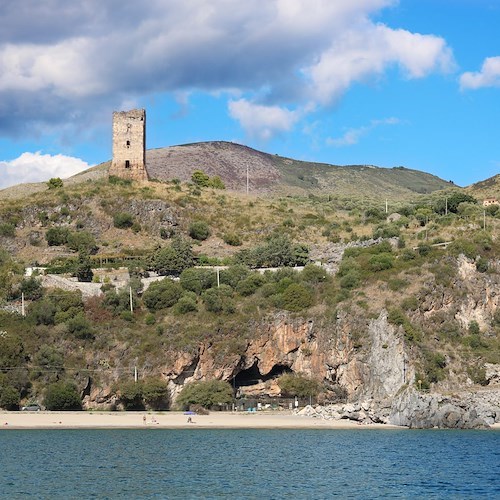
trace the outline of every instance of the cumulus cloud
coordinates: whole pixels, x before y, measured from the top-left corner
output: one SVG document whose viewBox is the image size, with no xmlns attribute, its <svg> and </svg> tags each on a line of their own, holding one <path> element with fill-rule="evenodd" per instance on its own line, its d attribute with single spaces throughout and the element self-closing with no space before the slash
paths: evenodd
<svg viewBox="0 0 500 500">
<path fill-rule="evenodd" d="M 400 123 L 400 119 L 393 117 L 381 120 L 372 120 L 369 125 L 364 126 L 357 128 L 349 128 L 341 137 L 335 138 L 327 138 L 326 143 L 331 146 L 338 147 L 349 146 L 357 144 L 361 138 L 369 133 L 374 129 L 380 126 L 387 125 L 395 125 Z"/>
<path fill-rule="evenodd" d="M 471 89 L 473 90 L 485 87 L 496 87 L 500 86 L 500 56 L 486 58 L 484 61 L 481 70 L 478 72 L 466 72 L 461 75 L 460 80 L 460 87 L 462 90 Z"/>
<path fill-rule="evenodd" d="M 53 177 L 67 178 L 89 168 L 91 166 L 81 159 L 60 154 L 56 155 L 44 154 L 40 152 L 24 152 L 17 158 L 10 161 L 0 161 L 0 188 L 4 188 L 18 184 L 32 182 L 39 182 L 46 181 Z"/>
<path fill-rule="evenodd" d="M 276 106 L 267 106 L 254 104 L 244 99 L 229 102 L 229 110 L 230 114 L 234 119 L 238 120 L 244 129 L 253 137 L 263 140 L 267 140 L 274 136 L 275 134 L 291 130 L 293 126 L 299 118 L 300 113 Z"/>
<path fill-rule="evenodd" d="M 91 122 L 125 101 L 164 92 L 180 95 L 195 91 L 240 93 L 247 100 L 229 107 L 230 112 L 250 134 L 269 135 L 285 128 L 297 118 L 289 109 L 302 109 L 302 115 L 320 105 L 330 104 L 343 95 L 352 83 L 377 78 L 391 65 L 399 65 L 408 78 L 421 78 L 433 71 L 446 70 L 452 65 L 451 52 L 442 38 L 393 29 L 370 20 L 382 9 L 397 4 L 397 0 L 247 0 L 202 0 L 183 2 L 152 0 L 147 3 L 91 0 L 82 2 L 23 0 L 23 2 L 8 2 L 0 8 L 0 134 L 30 133 L 42 124 L 56 125 L 81 121 Z M 246 112 L 251 103 L 256 113 L 252 120 Z M 259 127 L 268 131 L 260 134 Z"/>
</svg>

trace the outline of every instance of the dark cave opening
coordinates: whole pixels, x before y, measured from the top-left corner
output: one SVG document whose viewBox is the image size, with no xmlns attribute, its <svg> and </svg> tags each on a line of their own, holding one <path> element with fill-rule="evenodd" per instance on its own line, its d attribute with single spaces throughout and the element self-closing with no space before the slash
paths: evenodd
<svg viewBox="0 0 500 500">
<path fill-rule="evenodd" d="M 279 364 L 274 365 L 270 372 L 265 375 L 261 374 L 258 367 L 258 361 L 255 361 L 251 367 L 238 373 L 234 378 L 229 381 L 234 388 L 251 386 L 269 380 L 277 378 L 283 374 L 294 372 L 288 366 Z"/>
</svg>

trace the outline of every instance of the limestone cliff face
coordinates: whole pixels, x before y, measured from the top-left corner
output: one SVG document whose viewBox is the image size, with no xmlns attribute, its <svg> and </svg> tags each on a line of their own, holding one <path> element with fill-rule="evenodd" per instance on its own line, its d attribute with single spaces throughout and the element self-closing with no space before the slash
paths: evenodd
<svg viewBox="0 0 500 500">
<path fill-rule="evenodd" d="M 336 384 L 346 391 L 349 399 L 383 398 L 392 397 L 413 375 L 413 369 L 405 353 L 402 333 L 387 322 L 387 314 L 384 309 L 378 318 L 367 323 L 345 312 L 339 314 L 332 329 L 317 325 L 312 320 L 292 319 L 288 314 L 278 314 L 268 321 L 256 326 L 257 332 L 247 344 L 244 353 L 225 355 L 222 361 L 210 344 L 201 344 L 196 353 L 180 355 L 172 367 L 164 372 L 164 376 L 169 379 L 172 392 L 175 396 L 185 383 L 210 378 L 216 378 L 230 381 L 241 387 L 242 393 L 275 395 L 279 393 L 277 378 L 284 372 L 302 373 L 332 386 Z M 359 328 L 363 328 L 367 333 L 364 338 L 367 345 L 360 347 L 357 342 Z"/>
</svg>

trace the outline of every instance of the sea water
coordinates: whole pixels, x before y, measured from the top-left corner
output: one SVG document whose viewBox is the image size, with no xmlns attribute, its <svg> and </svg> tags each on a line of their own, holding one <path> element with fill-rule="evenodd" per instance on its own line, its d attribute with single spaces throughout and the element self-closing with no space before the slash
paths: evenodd
<svg viewBox="0 0 500 500">
<path fill-rule="evenodd" d="M 500 431 L 318 430 L 212 430 L 200 429 L 178 430 L 154 429 L 128 430 L 59 430 L 0 430 L 0 498 L 26 498 L 68 499 L 77 498 L 214 498 L 249 499 L 408 498 L 500 498 Z"/>
</svg>

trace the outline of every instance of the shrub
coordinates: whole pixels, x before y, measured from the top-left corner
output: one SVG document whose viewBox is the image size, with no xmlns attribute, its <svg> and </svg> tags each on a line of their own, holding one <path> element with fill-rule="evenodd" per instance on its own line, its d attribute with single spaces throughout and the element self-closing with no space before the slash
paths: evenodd
<svg viewBox="0 0 500 500">
<path fill-rule="evenodd" d="M 190 312 L 195 312 L 198 308 L 197 303 L 195 299 L 189 296 L 182 296 L 177 303 L 175 309 L 178 314 L 186 314 Z"/>
<path fill-rule="evenodd" d="M 17 410 L 19 407 L 20 395 L 19 391 L 14 387 L 10 385 L 2 385 L 0 388 L 0 407 L 6 410 Z"/>
<path fill-rule="evenodd" d="M 225 185 L 221 178 L 219 176 L 215 176 L 211 178 L 210 182 L 210 186 L 215 189 L 220 189 L 224 190 L 225 189 Z"/>
<path fill-rule="evenodd" d="M 393 259 L 391 255 L 386 253 L 381 253 L 383 254 L 374 255 L 370 258 L 368 263 L 370 270 L 375 272 L 384 270 L 389 269 L 393 267 Z"/>
<path fill-rule="evenodd" d="M 283 306 L 286 310 L 295 312 L 310 307 L 313 303 L 313 297 L 311 292 L 307 288 L 300 284 L 292 283 L 286 289 L 283 293 Z"/>
<path fill-rule="evenodd" d="M 227 285 L 222 285 L 217 288 L 211 288 L 202 293 L 202 299 L 208 312 L 216 313 L 221 312 L 230 313 L 234 312 L 234 305 L 232 299 L 232 288 Z"/>
<path fill-rule="evenodd" d="M 246 279 L 250 275 L 250 271 L 248 267 L 240 264 L 234 265 L 228 268 L 220 271 L 220 283 L 228 285 L 232 287 L 232 288 L 236 288 L 240 282 Z"/>
<path fill-rule="evenodd" d="M 346 289 L 351 289 L 355 288 L 359 285 L 361 281 L 361 277 L 359 272 L 353 269 L 347 272 L 340 280 L 340 284 L 341 288 Z"/>
<path fill-rule="evenodd" d="M 245 296 L 249 296 L 255 293 L 259 287 L 261 287 L 266 281 L 264 277 L 257 273 L 255 273 L 250 275 L 246 278 L 238 283 L 236 290 L 240 295 Z"/>
<path fill-rule="evenodd" d="M 211 269 L 190 268 L 184 270 L 180 275 L 180 285 L 186 290 L 191 291 L 199 295 L 203 291 L 214 286 L 216 282 L 216 272 Z"/>
<path fill-rule="evenodd" d="M 54 227 L 48 229 L 45 235 L 45 237 L 49 246 L 59 246 L 67 244 L 69 233 L 70 233 L 68 228 L 58 227 Z"/>
<path fill-rule="evenodd" d="M 227 244 L 231 246 L 240 246 L 242 245 L 242 241 L 240 237 L 237 233 L 224 233 L 223 237 L 223 241 Z"/>
<path fill-rule="evenodd" d="M 167 278 L 166 278 L 161 281 L 152 283 L 143 295 L 143 299 L 144 303 L 149 310 L 154 311 L 170 307 L 177 303 L 183 292 L 181 284 Z"/>
<path fill-rule="evenodd" d="M 51 178 L 47 183 L 49 189 L 53 189 L 62 188 L 63 186 L 63 181 L 58 177 L 56 178 Z"/>
<path fill-rule="evenodd" d="M 472 320 L 471 322 L 470 320 L 468 327 L 468 331 L 469 335 L 479 335 L 480 333 L 480 328 L 478 323 L 476 320 Z"/>
<path fill-rule="evenodd" d="M 126 212 L 118 212 L 114 215 L 113 219 L 114 227 L 118 228 L 123 229 L 131 228 L 133 226 L 134 222 L 132 215 Z"/>
<path fill-rule="evenodd" d="M 484 273 L 488 271 L 489 265 L 488 260 L 482 257 L 481 257 L 477 260 L 476 265 L 476 270 L 479 272 Z"/>
<path fill-rule="evenodd" d="M 146 325 L 150 326 L 154 324 L 155 324 L 156 320 L 155 315 L 151 313 L 146 314 L 146 315 L 144 320 Z"/>
<path fill-rule="evenodd" d="M 84 313 L 79 313 L 74 317 L 68 320 L 67 325 L 68 331 L 72 334 L 77 338 L 84 340 L 93 339 L 94 335 L 93 330 L 91 324 L 83 314 Z"/>
<path fill-rule="evenodd" d="M 328 281 L 328 274 L 325 269 L 320 266 L 313 264 L 307 264 L 304 268 L 300 276 L 301 280 L 308 283 L 312 284 L 316 284 Z"/>
<path fill-rule="evenodd" d="M 75 384 L 71 382 L 66 382 L 60 381 L 48 386 L 47 389 L 44 400 L 44 406 L 49 410 L 60 410 L 64 411 L 69 410 L 81 410 L 81 401 L 79 393 Z"/>
<path fill-rule="evenodd" d="M 210 236 L 211 232 L 209 227 L 207 223 L 203 221 L 194 221 L 189 227 L 189 236 L 194 239 L 201 241 L 206 240 Z"/>
<path fill-rule="evenodd" d="M 14 237 L 15 235 L 15 225 L 11 223 L 1 223 L 0 226 L 0 236 L 9 237 Z"/>
<path fill-rule="evenodd" d="M 182 390 L 177 399 L 177 405 L 182 409 L 186 410 L 192 405 L 200 405 L 205 408 L 209 408 L 216 405 L 223 404 L 230 404 L 233 400 L 233 392 L 229 383 L 221 380 L 211 380 L 207 381 L 193 382 L 185 385 Z"/>
</svg>

